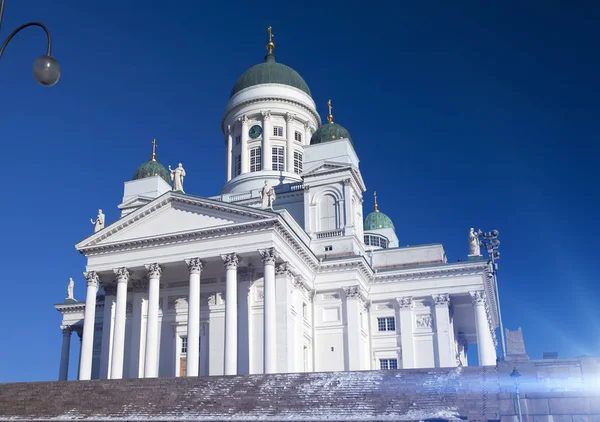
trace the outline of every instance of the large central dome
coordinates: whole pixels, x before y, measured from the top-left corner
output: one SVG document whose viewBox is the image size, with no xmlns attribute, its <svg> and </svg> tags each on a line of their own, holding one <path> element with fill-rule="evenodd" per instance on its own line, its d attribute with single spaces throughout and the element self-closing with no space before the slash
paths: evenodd
<svg viewBox="0 0 600 422">
<path fill-rule="evenodd" d="M 310 90 L 307 84 L 301 76 L 296 71 L 289 67 L 280 63 L 277 63 L 273 54 L 267 54 L 265 57 L 265 62 L 255 65 L 244 72 L 236 82 L 231 92 L 231 97 L 243 89 L 256 85 L 273 83 L 291 86 L 299 89 L 311 96 Z"/>
</svg>

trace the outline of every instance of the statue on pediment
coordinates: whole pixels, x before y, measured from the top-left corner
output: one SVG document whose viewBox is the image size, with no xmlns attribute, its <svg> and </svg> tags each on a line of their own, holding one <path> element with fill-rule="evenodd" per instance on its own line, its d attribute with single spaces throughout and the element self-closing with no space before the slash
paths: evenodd
<svg viewBox="0 0 600 422">
<path fill-rule="evenodd" d="M 180 191 L 183 193 L 185 193 L 183 189 L 183 183 L 186 173 L 181 163 L 179 163 L 176 169 L 172 169 L 169 164 L 169 168 L 171 179 L 173 185 L 172 191 Z"/>
<path fill-rule="evenodd" d="M 264 186 L 260 191 L 260 196 L 262 200 L 262 209 L 273 209 L 273 203 L 276 198 L 275 192 L 273 187 L 266 180 Z"/>
<path fill-rule="evenodd" d="M 98 214 L 96 220 L 90 219 L 92 224 L 95 226 L 94 231 L 95 233 L 103 229 L 105 224 L 105 216 L 102 211 L 103 210 L 99 209 Z"/>
<path fill-rule="evenodd" d="M 480 248 L 480 244 L 479 237 L 478 233 L 474 231 L 474 228 L 470 228 L 469 235 L 469 255 L 472 256 L 481 256 Z"/>
<path fill-rule="evenodd" d="M 69 282 L 67 288 L 67 300 L 75 300 L 74 297 L 74 280 L 71 278 L 70 277 Z"/>
</svg>

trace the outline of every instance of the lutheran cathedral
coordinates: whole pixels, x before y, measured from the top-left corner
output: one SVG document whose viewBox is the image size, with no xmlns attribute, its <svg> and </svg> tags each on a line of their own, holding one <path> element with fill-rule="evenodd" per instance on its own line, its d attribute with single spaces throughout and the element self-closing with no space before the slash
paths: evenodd
<svg viewBox="0 0 600 422">
<path fill-rule="evenodd" d="M 221 123 L 226 149 L 226 179 L 220 195 L 206 198 L 185 193 L 185 168 L 166 169 L 157 159 L 156 152 L 136 170 L 132 179 L 125 182 L 120 219 L 105 226 L 102 211 L 95 222 L 96 232 L 75 246 L 87 258 L 85 302 L 74 300 L 71 286 L 68 299 L 54 307 L 62 314 L 63 344 L 59 379 L 68 380 L 69 354 L 72 331 L 81 335 L 78 379 L 152 378 L 419 368 L 468 367 L 467 350 L 470 344 L 477 344 L 480 365 L 496 365 L 498 312 L 489 263 L 480 254 L 478 245 L 472 246 L 468 260 L 449 264 L 442 244 L 400 247 L 392 220 L 379 209 L 376 196 L 374 209 L 363 217 L 363 198 L 366 188 L 350 133 L 334 119 L 330 101 L 327 120 L 322 122 L 308 85 L 296 71 L 276 60 L 270 27 L 265 60 L 245 71 L 234 84 Z"/>
</svg>

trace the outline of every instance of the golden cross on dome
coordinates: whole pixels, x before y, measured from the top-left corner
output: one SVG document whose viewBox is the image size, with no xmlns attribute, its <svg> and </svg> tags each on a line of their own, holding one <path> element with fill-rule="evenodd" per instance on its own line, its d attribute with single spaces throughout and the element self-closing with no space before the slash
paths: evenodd
<svg viewBox="0 0 600 422">
<path fill-rule="evenodd" d="M 271 55 L 275 45 L 273 41 L 274 36 L 272 32 L 272 28 L 270 25 L 267 29 L 267 30 L 269 34 L 269 40 L 266 46 L 266 47 L 268 51 Z"/>
<path fill-rule="evenodd" d="M 272 41 L 273 38 L 272 27 L 273 26 L 269 26 L 267 29 L 267 30 L 269 34 L 269 41 Z"/>
<path fill-rule="evenodd" d="M 328 118 L 329 123 L 333 123 L 333 119 L 332 110 L 331 100 L 329 99 L 327 104 L 328 104 L 329 113 Z"/>
<path fill-rule="evenodd" d="M 374 210 L 375 212 L 379 212 L 378 208 L 377 199 L 377 194 L 375 190 L 374 192 Z"/>
<path fill-rule="evenodd" d="M 157 147 L 156 139 L 153 139 L 152 144 L 152 161 L 156 161 L 156 145 Z"/>
</svg>

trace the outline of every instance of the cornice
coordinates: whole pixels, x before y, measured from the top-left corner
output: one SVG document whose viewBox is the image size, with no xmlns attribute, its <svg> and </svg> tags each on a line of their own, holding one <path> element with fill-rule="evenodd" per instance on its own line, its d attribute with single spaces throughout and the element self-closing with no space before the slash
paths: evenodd
<svg viewBox="0 0 600 422">
<path fill-rule="evenodd" d="M 323 273 L 334 272 L 342 270 L 350 270 L 354 269 L 359 271 L 365 278 L 366 280 L 371 281 L 374 274 L 371 268 L 365 261 L 363 257 L 349 257 L 351 258 L 346 258 L 329 261 L 321 261 L 319 268 L 319 273 Z"/>
<path fill-rule="evenodd" d="M 269 212 L 263 212 L 251 208 L 225 202 L 175 193 L 171 191 L 158 198 L 149 204 L 145 205 L 132 213 L 128 214 L 96 234 L 92 235 L 75 245 L 77 249 L 81 252 L 94 246 L 118 232 L 135 223 L 146 216 L 174 202 L 183 204 L 196 206 L 229 214 L 260 219 L 271 219 L 275 216 Z"/>
<path fill-rule="evenodd" d="M 364 191 L 366 188 L 362 179 L 357 169 L 352 165 L 337 165 L 326 163 L 303 175 L 306 184 L 311 185 L 308 179 L 316 177 L 349 171 L 352 177 L 359 187 Z M 322 171 L 318 170 L 326 167 L 326 169 Z"/>
<path fill-rule="evenodd" d="M 77 302 L 79 303 L 71 304 L 58 304 L 54 305 L 55 309 L 61 313 L 62 314 L 66 314 L 79 312 L 84 311 L 85 307 L 85 302 Z"/>
<path fill-rule="evenodd" d="M 301 108 L 308 112 L 308 113 L 314 117 L 318 124 L 316 130 L 321 126 L 321 121 L 320 117 L 316 111 L 308 107 L 304 104 L 298 101 L 287 99 L 288 98 L 269 96 L 271 97 L 267 97 L 253 98 L 239 103 L 225 113 L 221 121 L 221 128 L 223 133 L 226 133 L 225 126 L 225 121 L 229 115 L 234 114 L 234 111 L 242 108 L 248 105 L 261 103 L 264 102 L 278 102 L 283 103 L 292 104 Z M 285 113 L 281 114 L 285 116 Z M 302 120 L 296 119 L 300 121 Z"/>
<path fill-rule="evenodd" d="M 483 263 L 478 263 L 474 265 L 463 266 L 447 265 L 435 267 L 430 267 L 406 269 L 391 270 L 384 273 L 376 273 L 374 279 L 374 283 L 382 283 L 399 281 L 418 280 L 437 278 L 456 277 L 470 275 L 483 275 L 487 264 Z"/>
<path fill-rule="evenodd" d="M 86 256 L 126 251 L 185 243 L 226 236 L 232 234 L 242 234 L 255 232 L 271 228 L 275 225 L 277 221 L 276 217 L 266 220 L 238 224 L 230 226 L 206 228 L 204 229 L 173 233 L 144 238 L 141 238 L 95 246 L 89 246 L 79 247 L 79 251 Z"/>
</svg>

